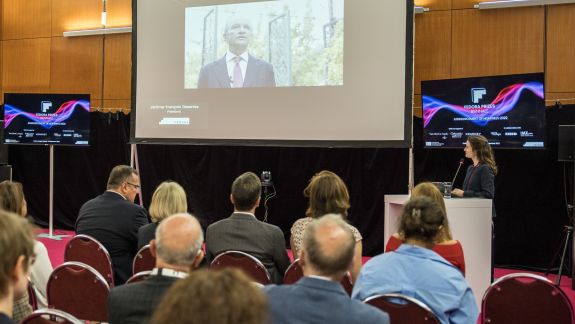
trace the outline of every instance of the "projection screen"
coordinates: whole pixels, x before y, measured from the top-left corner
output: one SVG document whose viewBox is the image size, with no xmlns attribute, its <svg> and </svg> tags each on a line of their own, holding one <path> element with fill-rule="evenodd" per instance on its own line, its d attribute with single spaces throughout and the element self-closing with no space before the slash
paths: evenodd
<svg viewBox="0 0 575 324">
<path fill-rule="evenodd" d="M 411 141 L 413 41 L 413 0 L 286 0 L 264 1 L 212 0 L 146 0 L 133 2 L 133 54 L 131 139 L 133 143 L 149 143 L 350 147 L 408 147 Z"/>
</svg>

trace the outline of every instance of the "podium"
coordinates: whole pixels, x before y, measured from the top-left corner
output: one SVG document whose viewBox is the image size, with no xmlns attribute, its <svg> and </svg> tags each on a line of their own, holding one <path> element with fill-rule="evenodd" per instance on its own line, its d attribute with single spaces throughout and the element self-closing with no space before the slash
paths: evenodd
<svg viewBox="0 0 575 324">
<path fill-rule="evenodd" d="M 465 277 L 473 291 L 479 308 L 484 293 L 491 283 L 492 262 L 491 258 L 492 240 L 492 200 L 472 198 L 452 198 L 445 200 L 447 214 L 453 238 L 461 242 L 464 253 L 466 269 Z M 404 204 L 409 200 L 409 195 L 385 195 L 384 238 L 386 243 L 392 234 L 398 232 L 399 224 Z"/>
</svg>

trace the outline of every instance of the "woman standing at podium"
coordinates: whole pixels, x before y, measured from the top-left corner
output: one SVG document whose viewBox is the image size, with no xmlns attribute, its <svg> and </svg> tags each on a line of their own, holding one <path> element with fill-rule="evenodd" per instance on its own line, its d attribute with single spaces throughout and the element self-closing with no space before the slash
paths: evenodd
<svg viewBox="0 0 575 324">
<path fill-rule="evenodd" d="M 497 173 L 497 166 L 495 162 L 493 151 L 487 139 L 480 135 L 473 135 L 468 137 L 464 151 L 465 157 L 472 160 L 473 164 L 468 167 L 463 184 L 462 189 L 457 188 L 452 191 L 452 195 L 457 197 L 482 198 L 493 199 L 495 190 L 494 183 L 494 178 Z"/>
</svg>

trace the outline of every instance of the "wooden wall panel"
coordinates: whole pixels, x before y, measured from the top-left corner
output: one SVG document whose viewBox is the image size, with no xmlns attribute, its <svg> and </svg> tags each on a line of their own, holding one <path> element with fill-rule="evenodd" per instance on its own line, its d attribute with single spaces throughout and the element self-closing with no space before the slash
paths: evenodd
<svg viewBox="0 0 575 324">
<path fill-rule="evenodd" d="M 130 112 L 131 108 L 131 101 L 129 100 L 104 100 L 102 109 L 100 110 L 105 112 L 107 111 L 115 113 L 118 112 L 124 113 L 126 114 Z"/>
<path fill-rule="evenodd" d="M 50 37 L 50 32 L 51 19 L 50 12 L 50 0 L 35 0 L 31 1 L 21 0 L 3 0 L 2 17 L 2 36 L 4 40 L 11 39 L 33 38 L 44 37 Z"/>
<path fill-rule="evenodd" d="M 132 26 L 132 13 L 131 0 L 115 0 L 107 2 L 108 22 L 108 27 L 117 27 Z"/>
<path fill-rule="evenodd" d="M 549 6 L 547 14 L 547 40 L 546 85 L 546 92 L 575 92 L 575 4 L 565 5 Z"/>
<path fill-rule="evenodd" d="M 117 35 L 107 35 L 105 39 L 104 82 L 104 99 L 131 99 L 131 40 L 132 42 L 131 34 L 119 34 Z"/>
<path fill-rule="evenodd" d="M 51 54 L 50 50 L 51 38 L 38 38 L 36 39 L 12 40 L 2 42 L 2 72 L 3 88 L 4 92 L 48 92 L 50 88 L 50 60 Z"/>
<path fill-rule="evenodd" d="M 544 7 L 529 7 L 509 9 L 480 11 L 474 9 L 466 10 L 453 10 L 452 37 L 452 77 L 461 77 L 487 75 L 495 75 L 544 71 Z"/>
<path fill-rule="evenodd" d="M 453 9 L 467 9 L 474 8 L 474 4 L 475 5 L 481 2 L 494 1 L 492 0 L 451 0 L 451 4 Z M 443 0 L 447 2 L 450 0 Z"/>
<path fill-rule="evenodd" d="M 70 93 L 89 93 L 93 99 L 101 98 L 102 94 L 102 52 L 103 40 L 101 36 L 90 36 L 88 37 L 75 37 L 71 38 L 57 37 L 52 37 L 51 84 L 51 91 L 55 93 L 61 92 Z"/>
<path fill-rule="evenodd" d="M 414 95 L 413 108 L 413 115 L 418 117 L 421 118 L 422 116 L 422 95 Z"/>
<path fill-rule="evenodd" d="M 102 0 L 52 0 L 52 21 L 51 36 L 61 36 L 64 31 L 83 29 L 94 29 L 102 27 L 101 22 Z"/>
<path fill-rule="evenodd" d="M 432 11 L 417 15 L 415 19 L 415 48 L 414 77 L 414 94 L 421 94 L 421 89 L 420 84 L 421 80 L 427 80 L 449 78 L 451 74 L 451 11 Z"/>
<path fill-rule="evenodd" d="M 546 92 L 545 95 L 546 106 L 553 106 L 557 100 L 558 101 L 564 105 L 575 105 L 575 92 L 565 93 L 555 92 L 557 93 L 552 93 Z"/>
<path fill-rule="evenodd" d="M 451 9 L 451 1 L 447 0 L 414 0 L 415 6 L 419 6 L 423 7 L 428 8 L 432 11 L 441 10 L 447 10 Z"/>
</svg>

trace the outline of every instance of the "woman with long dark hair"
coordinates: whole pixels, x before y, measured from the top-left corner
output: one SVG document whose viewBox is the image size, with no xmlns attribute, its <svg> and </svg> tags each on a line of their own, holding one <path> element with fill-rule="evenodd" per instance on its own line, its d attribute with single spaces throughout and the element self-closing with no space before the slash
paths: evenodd
<svg viewBox="0 0 575 324">
<path fill-rule="evenodd" d="M 487 139 L 480 135 L 474 135 L 468 137 L 464 151 L 465 157 L 472 160 L 473 164 L 468 167 L 462 188 L 453 190 L 451 195 L 458 197 L 471 197 L 493 199 L 495 190 L 494 182 L 494 178 L 497 173 L 497 166 L 495 162 L 493 151 Z"/>
</svg>

